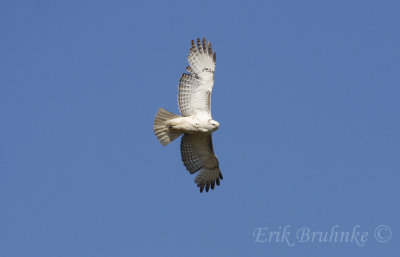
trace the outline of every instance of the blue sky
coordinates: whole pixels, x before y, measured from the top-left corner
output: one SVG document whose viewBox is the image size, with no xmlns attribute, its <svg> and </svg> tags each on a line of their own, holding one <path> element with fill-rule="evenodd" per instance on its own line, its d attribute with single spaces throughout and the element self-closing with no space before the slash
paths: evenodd
<svg viewBox="0 0 400 257">
<path fill-rule="evenodd" d="M 0 256 L 316 256 L 399 256 L 399 221 L 400 91 L 400 22 L 398 1 L 85 1 L 3 1 L 0 5 L 0 116 Z M 152 123 L 159 106 L 178 113 L 176 96 L 178 80 L 187 64 L 186 57 L 192 38 L 205 37 L 212 42 L 217 54 L 217 64 L 212 103 L 213 117 L 222 124 L 212 139 L 225 180 L 213 191 L 201 194 L 180 160 L 179 140 L 163 148 L 153 134 Z M 300 241 L 296 237 L 303 227 L 312 231 L 329 232 L 333 228 L 343 232 L 369 232 L 363 247 L 355 242 L 337 242 Z M 257 239 L 257 228 L 264 228 L 264 232 L 282 231 L 285 226 L 290 234 L 287 238 L 296 245 L 291 246 L 282 239 L 267 240 L 267 235 Z M 385 224 L 392 232 L 385 230 L 377 236 L 375 229 Z"/>
</svg>

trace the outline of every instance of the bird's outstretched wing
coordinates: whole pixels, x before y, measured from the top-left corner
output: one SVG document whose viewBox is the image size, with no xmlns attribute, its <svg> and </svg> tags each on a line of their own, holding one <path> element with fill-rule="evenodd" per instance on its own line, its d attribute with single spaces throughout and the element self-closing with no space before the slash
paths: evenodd
<svg viewBox="0 0 400 257">
<path fill-rule="evenodd" d="M 220 183 L 220 179 L 223 179 L 222 174 L 219 168 L 219 163 L 217 158 L 213 150 L 212 139 L 211 135 L 194 135 L 186 134 L 182 137 L 181 144 L 181 152 L 182 160 L 184 164 L 188 171 L 192 174 L 200 170 L 200 172 L 195 179 L 195 182 L 200 189 L 200 192 L 203 192 L 205 186 L 207 193 L 209 190 L 209 188 L 214 189 L 216 183 L 218 186 Z"/>
<path fill-rule="evenodd" d="M 183 116 L 200 115 L 198 114 L 211 116 L 211 94 L 214 82 L 214 75 L 216 63 L 216 53 L 212 51 L 211 42 L 206 43 L 205 37 L 202 41 L 202 43 L 198 37 L 196 47 L 195 43 L 192 39 L 192 46 L 189 53 L 188 58 L 189 65 L 186 69 L 190 74 L 183 73 L 181 77 L 178 89 L 178 103 L 180 111 Z"/>
</svg>

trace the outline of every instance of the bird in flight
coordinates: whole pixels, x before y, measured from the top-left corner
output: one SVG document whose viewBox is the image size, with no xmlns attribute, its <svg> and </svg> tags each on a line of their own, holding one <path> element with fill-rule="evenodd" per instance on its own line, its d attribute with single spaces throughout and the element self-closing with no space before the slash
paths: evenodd
<svg viewBox="0 0 400 257">
<path fill-rule="evenodd" d="M 186 68 L 187 73 L 183 73 L 180 79 L 178 90 L 178 104 L 182 116 L 177 115 L 162 108 L 159 109 L 154 122 L 154 132 L 161 144 L 165 146 L 183 134 L 180 145 L 182 161 L 189 172 L 192 174 L 199 172 L 194 181 L 202 193 L 204 189 L 208 192 L 210 188 L 214 190 L 215 184 L 219 185 L 223 177 L 219 167 L 219 163 L 213 149 L 212 138 L 212 133 L 219 128 L 219 123 L 211 118 L 211 94 L 214 82 L 214 75 L 216 63 L 216 53 L 212 51 L 211 42 L 207 44 L 204 37 L 202 43 L 198 37 L 197 44 L 192 40 L 192 45 L 187 58 L 189 64 Z"/>
</svg>

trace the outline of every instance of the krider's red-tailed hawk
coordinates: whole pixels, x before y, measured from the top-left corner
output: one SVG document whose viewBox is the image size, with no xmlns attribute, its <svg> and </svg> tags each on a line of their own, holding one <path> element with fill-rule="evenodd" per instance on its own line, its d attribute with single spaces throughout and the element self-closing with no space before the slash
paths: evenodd
<svg viewBox="0 0 400 257">
<path fill-rule="evenodd" d="M 159 110 L 154 121 L 154 131 L 161 144 L 167 145 L 182 134 L 184 134 L 181 140 L 181 154 L 183 162 L 188 171 L 192 174 L 200 171 L 194 181 L 203 193 L 204 187 L 208 193 L 210 186 L 213 190 L 216 183 L 218 186 L 223 178 L 219 167 L 219 163 L 213 149 L 212 140 L 212 133 L 218 129 L 219 123 L 211 118 L 211 94 L 214 82 L 214 75 L 216 63 L 216 53 L 212 51 L 211 43 L 206 44 L 206 40 L 203 38 L 202 42 L 197 38 L 197 47 L 192 39 L 192 46 L 188 55 L 188 59 L 189 65 L 186 69 L 188 73 L 182 74 L 179 85 L 178 102 L 180 111 L 182 116 L 177 115 L 161 108 Z"/>
</svg>

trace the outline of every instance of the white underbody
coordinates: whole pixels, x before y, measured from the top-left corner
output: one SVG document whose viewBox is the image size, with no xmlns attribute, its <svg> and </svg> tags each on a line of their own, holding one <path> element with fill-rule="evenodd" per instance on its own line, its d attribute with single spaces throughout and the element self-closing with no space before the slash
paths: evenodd
<svg viewBox="0 0 400 257">
<path fill-rule="evenodd" d="M 210 116 L 190 116 L 188 117 L 181 117 L 172 119 L 166 122 L 170 130 L 171 129 L 172 129 L 180 131 L 184 133 L 190 134 L 194 134 L 203 133 L 210 134 L 216 130 L 217 130 L 219 126 L 218 122 L 214 121 Z"/>
</svg>

